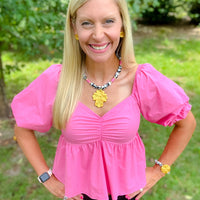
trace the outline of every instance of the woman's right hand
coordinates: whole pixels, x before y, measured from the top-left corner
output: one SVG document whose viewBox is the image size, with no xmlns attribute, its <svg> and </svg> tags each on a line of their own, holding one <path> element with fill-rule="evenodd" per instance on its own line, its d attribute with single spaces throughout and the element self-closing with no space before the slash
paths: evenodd
<svg viewBox="0 0 200 200">
<path fill-rule="evenodd" d="M 52 175 L 49 180 L 48 180 L 44 183 L 43 184 L 47 189 L 48 190 L 55 196 L 59 198 L 62 198 L 63 199 L 65 195 L 65 189 L 64 184 L 59 181 L 54 175 Z"/>
<path fill-rule="evenodd" d="M 44 185 L 47 189 L 48 190 L 55 196 L 59 198 L 63 199 L 65 195 L 65 189 L 64 184 L 57 179 L 53 174 L 50 179 L 45 182 Z M 76 196 L 71 198 L 67 198 L 67 200 L 83 200 L 83 196 L 84 195 L 80 194 Z"/>
</svg>

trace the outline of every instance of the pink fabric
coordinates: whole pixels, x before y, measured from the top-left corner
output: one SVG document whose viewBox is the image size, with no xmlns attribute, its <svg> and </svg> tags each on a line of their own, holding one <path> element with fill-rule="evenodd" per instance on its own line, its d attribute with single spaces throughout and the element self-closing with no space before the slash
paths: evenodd
<svg viewBox="0 0 200 200">
<path fill-rule="evenodd" d="M 11 105 L 12 111 L 14 116 L 16 120 L 17 126 L 30 129 L 40 132 L 47 132 L 51 128 L 52 124 L 52 106 L 54 102 L 55 97 L 61 68 L 61 65 L 52 65 L 36 79 L 26 88 L 17 95 L 15 96 Z"/>
<path fill-rule="evenodd" d="M 185 118 L 192 106 L 188 103 L 189 99 L 180 87 L 157 71 L 149 64 L 143 64 L 138 67 L 133 87 L 132 94 L 101 117 L 96 114 L 79 101 L 75 110 L 60 137 L 53 166 L 53 172 L 57 178 L 65 184 L 65 188 L 66 196 L 71 197 L 81 193 L 84 193 L 94 199 L 103 200 L 108 200 L 108 194 L 111 194 L 113 200 L 117 200 L 117 196 L 129 194 L 145 186 L 146 182 L 145 177 L 145 173 L 146 163 L 144 146 L 138 133 L 140 121 L 140 112 L 148 121 L 171 127 L 178 120 Z M 52 108 L 56 92 L 57 85 L 61 68 L 61 65 L 54 65 L 49 68 L 27 88 L 15 97 L 12 103 L 12 109 L 18 125 L 19 126 L 43 132 L 48 131 L 52 124 Z"/>
</svg>

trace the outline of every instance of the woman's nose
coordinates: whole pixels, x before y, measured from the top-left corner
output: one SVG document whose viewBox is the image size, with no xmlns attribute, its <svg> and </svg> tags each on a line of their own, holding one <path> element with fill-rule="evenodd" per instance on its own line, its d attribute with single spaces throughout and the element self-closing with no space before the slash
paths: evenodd
<svg viewBox="0 0 200 200">
<path fill-rule="evenodd" d="M 99 26 L 95 26 L 93 33 L 93 38 L 98 41 L 102 40 L 102 39 L 104 36 L 104 31 L 102 27 L 98 25 Z"/>
</svg>

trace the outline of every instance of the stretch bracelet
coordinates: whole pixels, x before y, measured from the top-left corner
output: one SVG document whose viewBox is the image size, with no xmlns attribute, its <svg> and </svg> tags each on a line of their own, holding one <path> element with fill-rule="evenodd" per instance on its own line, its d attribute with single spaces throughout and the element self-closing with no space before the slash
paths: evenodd
<svg viewBox="0 0 200 200">
<path fill-rule="evenodd" d="M 163 172 L 165 174 L 170 174 L 171 167 L 170 166 L 166 164 L 162 164 L 160 161 L 156 160 L 155 159 L 155 164 L 159 165 L 161 168 L 161 172 Z"/>
</svg>

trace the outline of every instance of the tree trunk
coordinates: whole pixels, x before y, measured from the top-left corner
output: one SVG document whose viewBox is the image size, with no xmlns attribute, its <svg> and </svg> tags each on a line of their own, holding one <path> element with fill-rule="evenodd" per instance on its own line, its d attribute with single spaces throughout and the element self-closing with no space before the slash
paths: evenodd
<svg viewBox="0 0 200 200">
<path fill-rule="evenodd" d="M 4 77 L 3 70 L 2 55 L 0 50 L 0 118 L 5 118 L 9 117 L 9 110 L 5 94 L 5 86 Z"/>
</svg>

